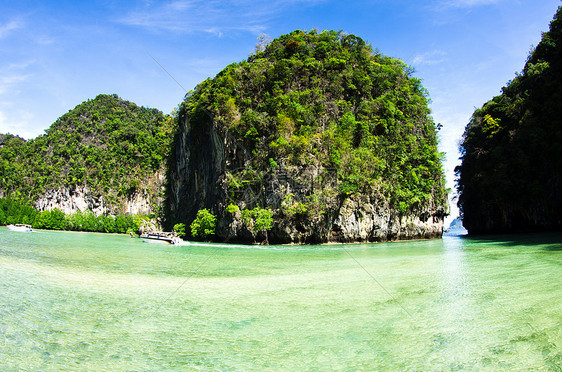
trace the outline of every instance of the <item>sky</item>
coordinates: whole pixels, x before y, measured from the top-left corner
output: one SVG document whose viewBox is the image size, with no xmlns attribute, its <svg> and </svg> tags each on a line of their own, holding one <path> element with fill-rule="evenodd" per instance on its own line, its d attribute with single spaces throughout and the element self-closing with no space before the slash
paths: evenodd
<svg viewBox="0 0 562 372">
<path fill-rule="evenodd" d="M 179 105 L 185 94 L 206 78 L 213 77 L 230 63 L 243 61 L 253 52 L 259 36 L 265 34 L 272 39 L 297 29 L 339 30 L 359 36 L 384 55 L 399 58 L 415 70 L 414 74 L 428 91 L 434 121 L 441 124 L 439 148 L 445 155 L 444 165 L 448 186 L 451 190 L 451 219 L 458 214 L 454 199 L 454 167 L 459 163 L 458 147 L 465 127 L 475 109 L 496 95 L 523 67 L 530 50 L 539 42 L 561 2 L 557 0 L 329 0 L 234 0 L 116 1 L 110 0 L 68 1 L 0 1 L 0 133 L 11 133 L 30 139 L 42 134 L 58 118 L 82 102 L 102 94 L 116 94 L 141 106 L 157 108 L 167 114 Z"/>
</svg>

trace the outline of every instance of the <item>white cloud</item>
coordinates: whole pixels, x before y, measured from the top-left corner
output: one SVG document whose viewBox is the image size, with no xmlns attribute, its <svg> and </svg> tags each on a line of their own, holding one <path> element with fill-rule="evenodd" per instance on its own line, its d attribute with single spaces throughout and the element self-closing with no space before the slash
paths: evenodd
<svg viewBox="0 0 562 372">
<path fill-rule="evenodd" d="M 164 4 L 150 5 L 142 9 L 131 12 L 119 21 L 125 24 L 161 31 L 188 32 L 203 32 L 216 34 L 219 33 L 218 28 L 247 28 L 250 26 L 245 22 L 241 22 L 240 15 L 233 12 L 229 15 L 233 17 L 227 21 L 228 15 L 226 11 L 226 7 L 213 1 L 188 0 L 190 1 L 175 1 Z"/>
<path fill-rule="evenodd" d="M 489 5 L 498 3 L 504 0 L 446 0 L 441 2 L 441 6 L 452 8 L 469 8 L 479 6 Z"/>
<path fill-rule="evenodd" d="M 447 53 L 443 51 L 439 50 L 435 50 L 433 51 L 424 53 L 414 56 L 412 64 L 417 66 L 422 65 L 429 65 L 438 64 L 446 61 L 447 59 L 446 57 Z"/>
<path fill-rule="evenodd" d="M 14 74 L 16 75 L 0 76 L 0 94 L 11 93 L 9 94 L 13 93 L 11 92 L 14 86 L 15 85 L 28 79 L 31 75 L 27 74 L 28 75 Z"/>
<path fill-rule="evenodd" d="M 9 107 L 11 103 L 0 102 L 0 105 L 8 108 L 8 112 L 4 109 L 0 111 L 0 133 L 9 133 L 16 134 L 24 138 L 29 139 L 36 137 L 38 133 L 32 129 L 35 121 L 35 116 L 31 112 L 20 110 L 11 111 Z"/>
<path fill-rule="evenodd" d="M 5 24 L 0 24 L 0 39 L 4 37 L 10 33 L 10 32 L 19 28 L 22 27 L 22 23 L 20 21 L 16 20 L 12 20 Z"/>
<path fill-rule="evenodd" d="M 171 31 L 184 33 L 199 32 L 211 33 L 220 36 L 230 31 L 245 31 L 259 34 L 265 30 L 264 24 L 283 9 L 293 6 L 297 3 L 308 3 L 313 4 L 322 0 L 284 0 L 262 1 L 240 0 L 229 1 L 207 0 L 180 0 L 164 3 L 148 4 L 127 14 L 117 21 L 124 24 L 142 27 L 157 31 Z"/>
<path fill-rule="evenodd" d="M 23 70 L 34 64 L 37 61 L 33 60 L 28 60 L 26 61 L 14 63 L 11 63 L 7 65 L 6 70 L 10 71 L 11 70 Z"/>
</svg>

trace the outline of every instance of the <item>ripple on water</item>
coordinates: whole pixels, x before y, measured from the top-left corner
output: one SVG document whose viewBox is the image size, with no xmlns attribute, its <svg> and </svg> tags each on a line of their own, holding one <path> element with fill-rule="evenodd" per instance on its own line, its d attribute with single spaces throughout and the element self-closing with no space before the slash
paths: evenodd
<svg viewBox="0 0 562 372">
<path fill-rule="evenodd" d="M 348 246 L 349 255 L 340 247 L 256 247 L 208 244 L 173 247 L 149 245 L 121 236 L 45 232 L 37 236 L 13 236 L 0 228 L 0 332 L 3 338 L 0 350 L 0 368 L 7 370 L 81 369 L 148 370 L 198 369 L 213 370 L 286 370 L 337 369 L 346 370 L 555 369 L 560 367 L 562 346 L 560 316 L 562 290 L 559 285 L 562 262 L 555 243 L 527 245 L 505 240 L 499 242 L 451 237 L 438 241 Z"/>
</svg>

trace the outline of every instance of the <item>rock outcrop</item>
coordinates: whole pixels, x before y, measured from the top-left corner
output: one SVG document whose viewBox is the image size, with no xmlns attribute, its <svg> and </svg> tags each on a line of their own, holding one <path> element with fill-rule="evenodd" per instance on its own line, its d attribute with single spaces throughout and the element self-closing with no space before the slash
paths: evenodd
<svg viewBox="0 0 562 372">
<path fill-rule="evenodd" d="M 210 208 L 218 217 L 216 240 L 232 242 L 263 242 L 266 238 L 265 231 L 253 231 L 245 222 L 239 210 L 235 212 L 226 212 L 226 206 L 236 204 L 240 209 L 251 208 L 257 205 L 265 205 L 274 212 L 273 227 L 267 232 L 267 239 L 271 243 L 289 244 L 308 243 L 328 243 L 377 242 L 399 240 L 441 238 L 443 231 L 444 218 L 448 213 L 448 206 L 435 203 L 413 213 L 403 213 L 392 207 L 385 196 L 379 193 L 346 195 L 337 191 L 338 182 L 336 173 L 331 169 L 315 166 L 286 166 L 283 162 L 259 179 L 253 178 L 253 171 L 240 181 L 249 187 L 233 189 L 230 183 L 233 176 L 240 175 L 242 179 L 249 169 L 245 165 L 252 154 L 208 117 L 200 121 L 198 127 L 190 127 L 185 117 L 180 117 L 180 128 L 175 149 L 175 161 L 168 180 L 169 184 L 168 214 L 176 216 L 174 221 L 192 222 L 199 209 Z M 318 200 L 311 200 L 314 195 Z"/>
<path fill-rule="evenodd" d="M 67 214 L 78 212 L 84 212 L 89 211 L 97 215 L 107 214 L 109 211 L 107 206 L 102 197 L 94 197 L 91 192 L 87 187 L 81 187 L 76 189 L 62 188 L 64 189 L 49 190 L 36 201 L 35 206 L 39 211 L 58 209 Z"/>
<path fill-rule="evenodd" d="M 0 135 L 0 180 L 0 195 L 27 199 L 40 210 L 59 209 L 66 213 L 91 211 L 96 214 L 154 215 L 160 212 L 164 193 L 166 159 L 169 152 L 175 121 L 158 110 L 139 106 L 116 96 L 100 94 L 94 99 L 83 102 L 56 120 L 44 134 L 28 141 L 12 135 Z"/>
<path fill-rule="evenodd" d="M 111 203 L 107 202 L 103 195 L 97 195 L 90 190 L 87 186 L 72 188 L 51 189 L 40 196 L 35 203 L 35 207 L 40 211 L 58 209 L 66 214 L 70 214 L 78 212 L 91 212 L 97 215 L 115 215 L 119 214 L 134 215 L 150 215 L 155 213 L 157 209 L 163 202 L 163 198 L 159 195 L 163 194 L 164 186 L 164 175 L 162 171 L 158 171 L 154 176 L 149 179 L 151 185 L 149 189 L 151 193 L 144 191 L 139 191 Z M 161 189 L 160 193 L 152 191 Z"/>
<path fill-rule="evenodd" d="M 166 211 L 168 228 L 179 222 L 190 225 L 200 209 L 207 209 L 217 217 L 216 239 L 225 241 L 287 243 L 361 242 L 441 237 L 448 207 L 435 126 L 430 116 L 424 90 L 402 62 L 373 52 L 370 46 L 356 36 L 327 31 L 321 33 L 296 31 L 278 39 L 246 61 L 228 66 L 214 78 L 201 83 L 181 104 L 178 119 L 179 124 L 169 169 Z M 257 222 L 263 210 L 269 210 L 273 218 L 272 225 Z"/>
</svg>

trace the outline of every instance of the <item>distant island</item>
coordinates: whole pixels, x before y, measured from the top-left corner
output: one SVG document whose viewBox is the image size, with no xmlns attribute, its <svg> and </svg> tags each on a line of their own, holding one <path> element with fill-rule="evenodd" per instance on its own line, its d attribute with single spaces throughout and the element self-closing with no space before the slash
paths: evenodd
<svg viewBox="0 0 562 372">
<path fill-rule="evenodd" d="M 461 219 L 457 217 L 450 223 L 448 229 L 447 227 L 446 231 L 450 231 L 465 230 L 463 223 Z"/>
<path fill-rule="evenodd" d="M 144 228 L 154 228 L 156 219 L 160 217 L 164 192 L 165 170 L 175 123 L 173 118 L 155 109 L 140 107 L 115 95 L 102 94 L 93 99 L 83 102 L 62 116 L 46 130 L 45 134 L 28 141 L 13 135 L 0 135 L 0 180 L 0 198 L 4 198 L 0 212 L 0 224 L 29 223 L 38 228 L 110 232 L 138 231 Z"/>
</svg>

